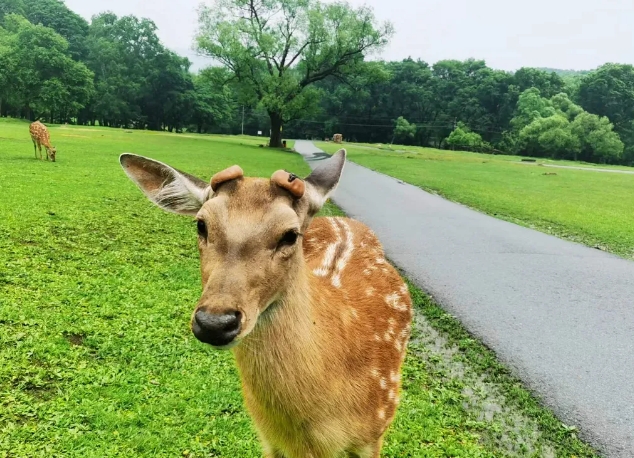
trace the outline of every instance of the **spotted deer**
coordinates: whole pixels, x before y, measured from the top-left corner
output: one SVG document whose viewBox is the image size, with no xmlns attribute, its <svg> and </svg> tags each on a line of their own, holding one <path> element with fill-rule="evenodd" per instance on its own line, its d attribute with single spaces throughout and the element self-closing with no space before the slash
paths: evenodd
<svg viewBox="0 0 634 458">
<path fill-rule="evenodd" d="M 38 157 L 38 148 L 39 150 L 39 159 L 43 161 L 42 152 L 42 144 L 45 148 L 46 152 L 46 161 L 50 159 L 55 163 L 56 152 L 56 148 L 50 145 L 50 135 L 46 126 L 39 121 L 34 121 L 30 126 L 30 133 L 34 146 L 36 160 Z"/>
<path fill-rule="evenodd" d="M 214 175 L 209 183 L 157 161 L 132 154 L 121 154 L 120 163 L 129 177 L 153 203 L 167 211 L 196 217 L 203 291 L 193 313 L 190 325 L 195 338 L 218 349 L 232 349 L 239 370 L 245 403 L 260 436 L 266 458 L 332 458 L 336 457 L 379 458 L 384 434 L 394 417 L 399 401 L 401 370 L 410 334 L 412 307 L 408 288 L 394 268 L 387 262 L 381 245 L 374 233 L 360 222 L 346 218 L 315 217 L 339 181 L 347 153 L 342 149 L 312 172 L 305 180 L 280 169 L 269 179 L 244 177 L 241 167 L 233 166 Z"/>
</svg>

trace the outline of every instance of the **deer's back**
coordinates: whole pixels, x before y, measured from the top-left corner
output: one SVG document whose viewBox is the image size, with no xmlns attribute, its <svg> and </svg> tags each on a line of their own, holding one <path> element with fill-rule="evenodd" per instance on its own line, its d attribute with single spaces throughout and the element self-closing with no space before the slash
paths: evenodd
<svg viewBox="0 0 634 458">
<path fill-rule="evenodd" d="M 391 419 L 397 406 L 401 367 L 410 333 L 412 314 L 411 300 L 407 286 L 394 267 L 386 261 L 382 246 L 374 233 L 364 224 L 348 218 L 315 218 L 305 235 L 304 246 L 304 255 L 313 273 L 318 279 L 324 295 L 325 316 L 329 317 L 332 324 L 332 339 L 343 346 L 346 375 L 360 385 L 365 385 L 367 409 L 372 409 L 371 415 L 378 420 L 378 424 Z"/>
</svg>

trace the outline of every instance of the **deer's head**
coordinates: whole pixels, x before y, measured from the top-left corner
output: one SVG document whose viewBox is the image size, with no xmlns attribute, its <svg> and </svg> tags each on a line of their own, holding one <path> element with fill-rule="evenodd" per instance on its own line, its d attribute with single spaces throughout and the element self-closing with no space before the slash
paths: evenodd
<svg viewBox="0 0 634 458">
<path fill-rule="evenodd" d="M 48 148 L 47 149 L 50 157 L 53 163 L 54 161 L 55 163 L 56 153 L 56 149 L 53 145 L 52 147 Z"/>
<path fill-rule="evenodd" d="M 252 331 L 263 313 L 281 299 L 303 269 L 302 236 L 313 218 L 338 184 L 345 161 L 346 152 L 342 149 L 318 167 L 304 180 L 282 170 L 276 171 L 270 179 L 244 177 L 241 167 L 234 166 L 215 174 L 209 183 L 157 161 L 133 154 L 121 154 L 120 161 L 126 173 L 152 202 L 167 211 L 195 217 L 198 234 L 203 290 L 191 320 L 192 331 L 199 340 L 218 348 L 230 348 Z"/>
</svg>

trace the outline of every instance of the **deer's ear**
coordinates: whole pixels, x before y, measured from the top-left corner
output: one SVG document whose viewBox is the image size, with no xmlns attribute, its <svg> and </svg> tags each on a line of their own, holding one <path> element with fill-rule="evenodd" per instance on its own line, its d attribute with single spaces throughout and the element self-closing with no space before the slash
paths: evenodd
<svg viewBox="0 0 634 458">
<path fill-rule="evenodd" d="M 338 184 L 345 164 L 346 156 L 346 149 L 341 149 L 324 163 L 315 168 L 311 174 L 305 179 L 306 187 L 304 197 L 309 201 L 309 214 L 317 213 L 322 207 L 328 198 L 336 188 Z"/>
<path fill-rule="evenodd" d="M 211 187 L 207 182 L 155 160 L 128 153 L 120 155 L 120 163 L 127 175 L 153 203 L 167 211 L 185 215 L 195 215 L 212 194 Z"/>
</svg>

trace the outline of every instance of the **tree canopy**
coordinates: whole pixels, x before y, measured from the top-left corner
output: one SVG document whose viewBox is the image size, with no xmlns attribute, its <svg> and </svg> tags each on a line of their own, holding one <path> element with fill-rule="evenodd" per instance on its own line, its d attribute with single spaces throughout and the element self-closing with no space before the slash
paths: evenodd
<svg viewBox="0 0 634 458">
<path fill-rule="evenodd" d="M 217 0 L 211 5 L 202 7 L 200 13 L 200 30 L 197 37 L 198 49 L 223 64 L 239 85 L 245 102 L 254 105 L 258 103 L 268 111 L 271 122 L 270 146 L 281 146 L 281 124 L 300 117 L 316 103 L 315 91 L 309 91 L 310 85 L 330 77 L 342 80 L 359 72 L 358 67 L 365 55 L 384 46 L 393 32 L 390 24 L 377 25 L 372 10 L 367 7 L 353 8 L 344 2 L 322 3 L 317 0 Z"/>
<path fill-rule="evenodd" d="M 196 49 L 215 59 L 213 66 L 194 73 L 188 60 L 169 50 L 158 38 L 156 25 L 148 19 L 103 12 L 86 21 L 59 0 L 4 0 L 0 2 L 0 115 L 42 120 L 51 123 L 73 123 L 125 128 L 236 134 L 271 134 L 270 145 L 280 145 L 282 131 L 287 138 L 326 138 L 341 132 L 348 141 L 404 144 L 634 165 L 634 66 L 609 62 L 595 70 L 582 72 L 550 69 L 523 68 L 510 72 L 492 69 L 483 60 L 443 60 L 433 63 L 410 59 L 389 62 L 366 58 L 383 47 L 393 32 L 390 23 L 378 24 L 370 8 L 354 8 L 343 2 L 322 3 L 318 0 L 220 0 L 200 10 Z"/>
</svg>

